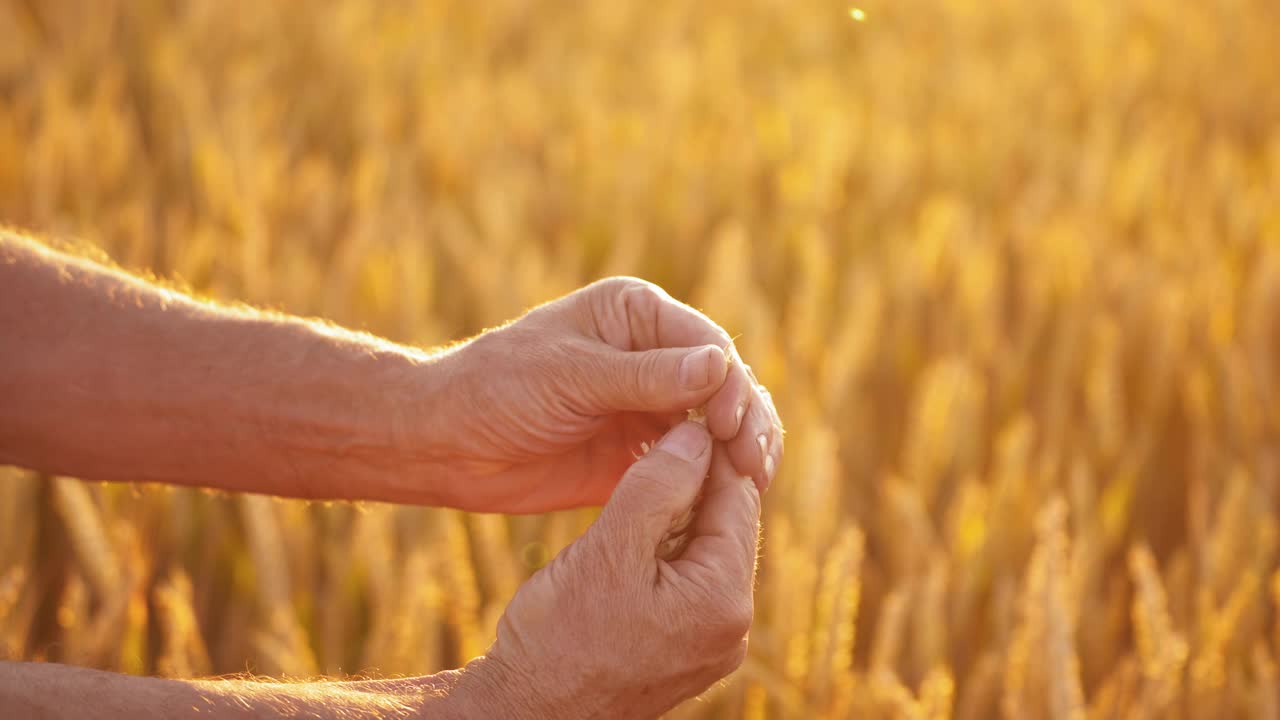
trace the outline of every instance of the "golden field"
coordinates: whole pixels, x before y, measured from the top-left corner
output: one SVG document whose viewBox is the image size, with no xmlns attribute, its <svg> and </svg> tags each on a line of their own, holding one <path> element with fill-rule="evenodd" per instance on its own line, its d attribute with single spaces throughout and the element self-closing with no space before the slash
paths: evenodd
<svg viewBox="0 0 1280 720">
<path fill-rule="evenodd" d="M 640 274 L 705 310 L 733 333 L 788 423 L 788 454 L 766 503 L 755 621 L 747 664 L 673 718 L 1280 718 L 1280 4 L 1273 1 L 868 0 L 860 9 L 825 1 L 483 2 L 0 0 L 0 221 L 98 250 L 115 262 L 221 298 L 311 315 L 427 347 L 468 335 L 605 274 Z M 164 675 L 426 673 L 482 653 L 514 587 L 590 522 L 591 512 L 505 518 L 408 507 L 306 503 L 155 488 L 95 485 L 0 467 L 0 655 Z"/>
</svg>

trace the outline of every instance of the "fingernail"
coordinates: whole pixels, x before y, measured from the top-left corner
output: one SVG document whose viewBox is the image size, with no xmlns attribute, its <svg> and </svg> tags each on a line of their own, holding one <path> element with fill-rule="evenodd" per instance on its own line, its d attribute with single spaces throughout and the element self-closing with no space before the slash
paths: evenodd
<svg viewBox="0 0 1280 720">
<path fill-rule="evenodd" d="M 679 381 L 682 387 L 687 390 L 697 390 L 705 387 L 711 382 L 713 363 L 718 355 L 723 363 L 723 353 L 716 347 L 707 347 L 687 354 L 681 361 L 679 368 Z"/>
<path fill-rule="evenodd" d="M 764 467 L 765 473 L 764 483 L 758 488 L 762 495 L 767 490 L 776 476 L 778 465 L 778 461 L 781 455 L 781 439 L 775 427 L 774 433 L 770 438 L 768 445 L 768 450 L 765 455 Z"/>
<path fill-rule="evenodd" d="M 709 437 L 706 431 L 699 425 L 689 422 L 683 422 L 672 430 L 658 442 L 657 448 L 687 461 L 692 461 L 698 458 L 706 451 Z"/>
<path fill-rule="evenodd" d="M 740 428 L 747 408 L 745 401 L 737 407 L 735 414 L 735 429 Z"/>
<path fill-rule="evenodd" d="M 766 435 L 762 434 L 757 437 L 757 443 L 759 447 L 763 458 L 764 476 L 762 480 L 757 487 L 759 493 L 763 495 L 770 485 L 775 475 L 776 467 L 776 463 L 772 455 L 769 451 L 769 443 Z"/>
</svg>

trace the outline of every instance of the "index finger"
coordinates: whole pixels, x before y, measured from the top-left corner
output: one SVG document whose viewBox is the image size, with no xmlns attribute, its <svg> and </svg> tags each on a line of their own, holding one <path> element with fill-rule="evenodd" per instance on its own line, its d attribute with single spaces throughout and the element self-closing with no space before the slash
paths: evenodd
<svg viewBox="0 0 1280 720">
<path fill-rule="evenodd" d="M 704 485 L 704 495 L 691 531 L 692 539 L 682 555 L 670 564 L 682 575 L 708 574 L 715 583 L 734 586 L 749 594 L 753 587 L 759 538 L 760 496 L 752 479 L 738 474 L 729 458 L 727 450 L 723 443 L 715 443 L 709 476 Z"/>
<path fill-rule="evenodd" d="M 672 297 L 658 285 L 638 278 L 620 277 L 600 281 L 592 286 L 597 291 L 598 302 L 591 303 L 592 317 L 597 334 L 606 342 L 620 350 L 635 351 L 675 347 L 695 347 L 705 345 L 716 345 L 726 349 L 732 343 L 728 333 L 704 314 Z"/>
<path fill-rule="evenodd" d="M 604 280 L 595 284 L 597 302 L 591 302 L 591 318 L 596 335 L 619 350 L 632 351 L 674 347 L 694 347 L 713 344 L 721 347 L 733 358 L 737 358 L 732 339 L 725 330 L 700 311 L 672 297 L 658 285 L 636 278 L 623 277 Z M 718 440 L 729 440 L 736 437 L 744 425 L 749 425 L 753 433 L 749 440 L 754 448 L 755 436 L 773 424 L 766 421 L 774 414 L 771 402 L 762 397 L 739 357 L 730 367 L 722 385 L 706 404 L 707 426 Z M 768 483 L 763 457 L 753 459 L 749 465 L 745 458 L 750 449 L 739 450 L 741 466 L 756 477 L 758 487 L 766 487 Z M 757 405 L 756 410 L 749 412 L 751 405 Z"/>
</svg>

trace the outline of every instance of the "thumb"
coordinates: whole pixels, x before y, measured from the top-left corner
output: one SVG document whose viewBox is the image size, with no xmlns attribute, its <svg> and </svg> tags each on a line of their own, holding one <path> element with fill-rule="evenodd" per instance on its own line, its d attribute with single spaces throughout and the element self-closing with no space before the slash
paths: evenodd
<svg viewBox="0 0 1280 720">
<path fill-rule="evenodd" d="M 711 458 L 711 437 L 704 426 L 691 422 L 683 422 L 668 432 L 651 451 L 634 463 L 622 477 L 605 506 L 597 523 L 600 532 L 606 534 L 609 543 L 624 546 L 611 548 L 611 552 L 634 553 L 638 559 L 652 559 L 675 521 L 682 517 L 694 503 L 707 474 Z"/>
<path fill-rule="evenodd" d="M 588 363 L 582 364 L 582 379 L 586 386 L 585 396 L 591 398 L 594 411 L 602 414 L 623 411 L 658 412 L 682 411 L 703 405 L 722 385 L 728 373 L 728 359 L 723 349 L 713 344 L 698 347 L 670 348 L 628 352 L 610 348 L 599 351 Z"/>
</svg>

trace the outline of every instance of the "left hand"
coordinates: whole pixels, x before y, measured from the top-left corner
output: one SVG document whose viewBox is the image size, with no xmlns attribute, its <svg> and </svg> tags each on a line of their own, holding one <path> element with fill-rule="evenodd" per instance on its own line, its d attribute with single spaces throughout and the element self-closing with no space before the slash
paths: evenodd
<svg viewBox="0 0 1280 720">
<path fill-rule="evenodd" d="M 435 420 L 420 424 L 432 434 L 413 444 L 433 448 L 432 456 L 445 467 L 447 488 L 440 492 L 444 504 L 473 511 L 527 513 L 603 504 L 645 443 L 652 443 L 681 420 L 689 409 L 705 407 L 708 430 L 725 445 L 736 472 L 753 479 L 761 493 L 768 487 L 782 457 L 782 427 L 771 399 L 738 355 L 728 334 L 704 315 L 675 300 L 656 285 L 633 278 L 609 278 L 535 309 L 509 325 L 487 332 L 437 360 L 445 382 L 433 407 L 425 409 Z"/>
</svg>

